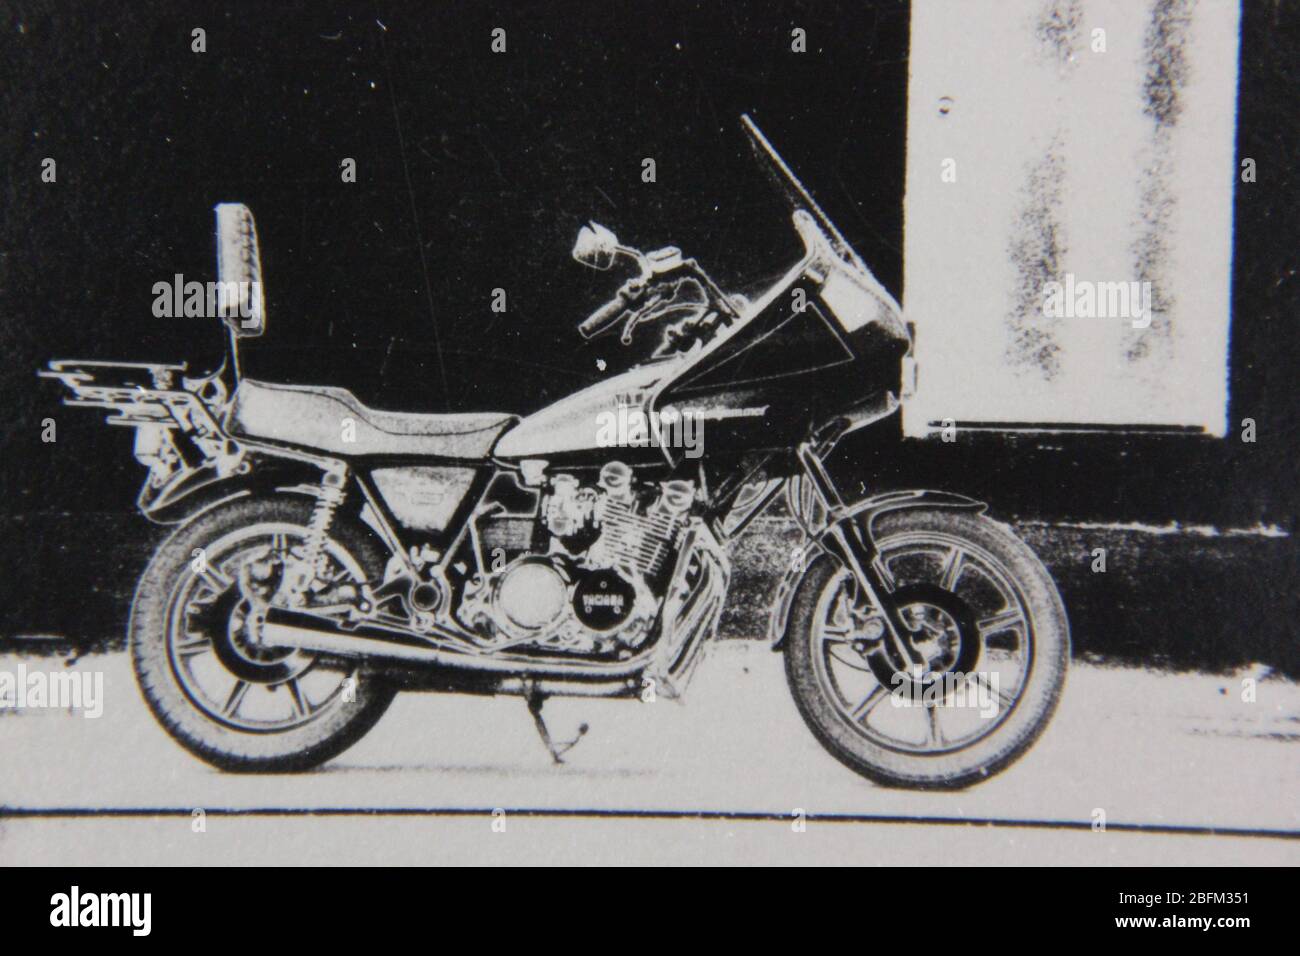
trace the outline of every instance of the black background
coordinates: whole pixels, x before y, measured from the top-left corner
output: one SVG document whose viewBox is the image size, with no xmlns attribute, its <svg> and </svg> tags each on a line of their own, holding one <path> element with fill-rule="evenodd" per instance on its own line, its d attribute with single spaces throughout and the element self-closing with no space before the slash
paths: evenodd
<svg viewBox="0 0 1300 956">
<path fill-rule="evenodd" d="M 345 385 L 371 405 L 413 409 L 532 411 L 598 378 L 597 357 L 612 370 L 629 359 L 615 342 L 584 348 L 574 326 L 621 281 L 572 264 L 568 253 L 580 224 L 595 218 L 644 249 L 674 242 L 702 260 L 728 289 L 752 287 L 785 271 L 801 250 L 783 206 L 754 163 L 738 126 L 739 113 L 753 111 L 807 177 L 828 183 L 827 201 L 895 292 L 900 284 L 907 10 L 898 4 L 840 12 L 807 5 L 771 8 L 759 19 L 727 5 L 633 4 L 522 4 L 498 12 L 480 4 L 278 4 L 55 6 L 57 13 L 22 16 L 25 32 L 7 37 L 13 204 L 8 229 L 6 336 L 23 395 L 32 391 L 27 372 L 49 357 L 67 355 L 207 362 L 220 358 L 217 322 L 153 317 L 153 283 L 178 273 L 203 281 L 213 277 L 212 205 L 225 199 L 246 202 L 258 218 L 268 302 L 269 334 L 248 349 L 246 372 L 255 377 Z M 789 29 L 798 22 L 811 31 L 812 52 L 792 55 Z M 43 156 L 59 160 L 57 186 L 39 183 Z M 40 481 L 41 497 L 65 481 L 66 461 Z M 207 53 L 190 52 L 192 27 L 207 29 Z M 507 53 L 489 51 L 495 24 L 507 29 Z M 357 183 L 341 182 L 342 158 L 357 161 Z M 508 312 L 489 309 L 494 288 L 506 290 Z M 645 157 L 657 161 L 657 183 L 640 180 Z M 37 403 L 48 414 L 52 390 Z"/>
<path fill-rule="evenodd" d="M 5 607 L 23 628 L 56 620 L 34 596 L 52 576 L 91 591 L 106 532 L 96 516 L 129 514 L 139 476 L 125 430 L 105 429 L 95 414 L 59 408 L 57 388 L 33 375 L 51 357 L 218 362 L 221 336 L 215 320 L 154 318 L 152 285 L 180 272 L 188 279 L 214 279 L 213 204 L 242 200 L 258 217 L 270 330 L 246 352 L 246 372 L 261 378 L 346 385 L 368 404 L 402 409 L 533 411 L 630 361 L 612 340 L 584 346 L 573 328 L 619 281 L 578 267 L 567 256 L 579 225 L 595 218 L 643 249 L 673 242 L 701 260 L 725 288 L 748 292 L 783 272 L 800 250 L 783 206 L 751 159 L 736 118 L 751 112 L 890 290 L 901 297 L 908 14 L 906 3 L 658 3 L 0 3 L 0 110 L 7 176 L 0 221 L 0 403 L 0 525 L 7 537 L 0 572 L 19 600 Z M 1297 6 L 1262 1 L 1243 10 L 1238 154 L 1257 160 L 1258 183 L 1237 186 L 1231 361 L 1231 421 L 1257 420 L 1257 443 L 1197 438 L 1037 440 L 964 435 L 958 443 L 845 448 L 839 463 L 874 486 L 926 484 L 986 497 L 1003 517 L 1294 524 L 1296 387 L 1295 205 Z M 1258 593 L 1249 600 L 1296 605 L 1250 574 Z M 807 29 L 808 53 L 790 52 L 792 27 Z M 41 183 L 42 158 L 57 159 L 58 183 Z M 40 442 L 43 418 L 58 420 L 58 443 Z M 508 53 L 491 53 L 490 31 L 506 29 Z M 357 183 L 341 182 L 342 158 L 357 160 Z M 492 289 L 506 289 L 508 312 L 491 312 Z M 656 159 L 657 183 L 641 182 L 643 158 Z M 206 29 L 207 52 L 191 52 L 193 28 Z"/>
</svg>

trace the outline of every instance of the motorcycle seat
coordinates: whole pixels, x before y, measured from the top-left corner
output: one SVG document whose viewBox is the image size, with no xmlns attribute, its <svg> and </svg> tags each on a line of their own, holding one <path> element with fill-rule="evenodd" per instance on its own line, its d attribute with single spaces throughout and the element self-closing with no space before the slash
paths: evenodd
<svg viewBox="0 0 1300 956">
<path fill-rule="evenodd" d="M 512 415 L 501 413 L 431 414 L 387 411 L 366 407 L 347 388 L 275 384 L 243 379 L 237 388 L 227 426 L 233 436 L 264 440 L 346 456 L 379 455 L 408 455 L 463 459 L 481 459 L 489 456 L 498 436 L 517 419 Z"/>
</svg>

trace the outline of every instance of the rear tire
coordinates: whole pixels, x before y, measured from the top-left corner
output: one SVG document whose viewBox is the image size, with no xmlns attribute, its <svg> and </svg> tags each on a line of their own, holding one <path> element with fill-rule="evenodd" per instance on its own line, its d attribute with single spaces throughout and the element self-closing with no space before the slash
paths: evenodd
<svg viewBox="0 0 1300 956">
<path fill-rule="evenodd" d="M 869 690 L 857 708 L 847 707 L 828 689 L 826 656 L 841 653 L 827 644 L 838 639 L 818 634 L 817 617 L 826 615 L 830 590 L 843 587 L 848 574 L 836 560 L 824 554 L 809 567 L 795 592 L 784 647 L 787 678 L 798 709 L 814 736 L 831 754 L 859 774 L 885 786 L 925 789 L 957 789 L 982 781 L 1009 765 L 1027 750 L 1049 722 L 1062 691 L 1070 646 L 1067 617 L 1054 581 L 1034 553 L 1006 527 L 986 517 L 966 511 L 914 509 L 883 515 L 876 523 L 876 543 L 883 556 L 906 546 L 907 542 L 940 542 L 929 546 L 941 553 L 946 541 L 968 548 L 998 564 L 1019 589 L 1023 606 L 1023 631 L 1013 639 L 1025 650 L 1024 676 L 1012 703 L 998 705 L 998 721 L 968 745 L 947 748 L 942 732 L 932 732 L 933 753 L 914 746 L 890 745 L 883 734 L 870 730 L 871 711 L 859 719 L 856 715 L 871 700 L 892 704 L 890 689 L 877 675 L 862 678 Z M 932 583 L 910 585 L 918 603 L 953 610 L 947 618 L 971 620 L 964 603 Z M 881 672 L 877 666 L 860 668 L 869 674 Z M 984 621 L 976 630 L 984 644 Z M 952 657 L 965 658 L 968 647 Z"/>
<path fill-rule="evenodd" d="M 273 497 L 241 498 L 215 507 L 180 527 L 156 551 L 138 584 L 128 629 L 131 655 L 139 686 L 149 707 L 167 732 L 191 753 L 220 769 L 237 772 L 289 772 L 307 770 L 333 758 L 361 738 L 382 716 L 395 694 L 380 678 L 351 663 L 303 652 L 268 655 L 269 664 L 245 656 L 263 651 L 236 648 L 231 637 L 223 643 L 222 628 L 229 632 L 236 596 L 229 590 L 207 601 L 186 601 L 186 595 L 218 593 L 220 587 L 204 585 L 195 571 L 196 556 L 262 527 L 290 541 L 298 528 L 304 534 L 315 502 L 304 496 L 282 495 Z M 288 714 L 282 730 L 269 721 L 264 728 L 217 710 L 197 692 L 189 656 L 210 655 L 205 667 L 219 683 L 223 671 L 233 680 L 230 698 L 237 712 L 251 691 L 267 695 L 268 706 L 281 691 Z M 378 581 L 386 564 L 382 548 L 367 530 L 340 516 L 333 523 L 328 550 L 344 564 L 352 564 L 351 578 Z M 341 690 L 321 701 L 318 711 L 298 681 L 311 673 L 328 687 L 338 672 Z M 206 608 L 216 608 L 210 616 L 213 650 L 204 650 L 188 623 Z"/>
</svg>

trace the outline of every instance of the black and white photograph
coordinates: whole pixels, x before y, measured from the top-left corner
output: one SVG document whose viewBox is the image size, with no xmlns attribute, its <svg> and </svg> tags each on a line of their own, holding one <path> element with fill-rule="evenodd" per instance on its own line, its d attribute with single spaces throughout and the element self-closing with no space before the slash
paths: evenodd
<svg viewBox="0 0 1300 956">
<path fill-rule="evenodd" d="M 0 208 L 0 863 L 63 873 L 11 922 L 153 936 L 180 917 L 159 878 L 155 900 L 122 867 L 242 867 L 250 899 L 270 892 L 272 868 L 479 866 L 1110 867 L 1104 888 L 1076 900 L 1076 919 L 1117 934 L 1169 927 L 1231 939 L 1283 917 L 1244 883 L 1247 869 L 1300 865 L 1300 605 L 1297 601 L 1297 299 L 1300 4 L 1290 0 L 814 0 L 608 2 L 0 0 L 0 107 L 6 176 Z M 932 874 L 894 903 L 931 912 L 949 878 Z M 1180 868 L 1181 879 L 1124 877 L 1126 867 Z"/>
</svg>

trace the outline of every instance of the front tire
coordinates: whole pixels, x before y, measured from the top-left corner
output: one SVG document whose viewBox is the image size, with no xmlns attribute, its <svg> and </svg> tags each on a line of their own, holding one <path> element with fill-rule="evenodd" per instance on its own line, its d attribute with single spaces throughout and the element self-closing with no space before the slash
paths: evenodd
<svg viewBox="0 0 1300 956">
<path fill-rule="evenodd" d="M 138 585 L 130 618 L 129 643 L 139 687 L 152 712 L 171 736 L 194 755 L 223 770 L 238 772 L 287 772 L 307 770 L 334 757 L 363 736 L 381 718 L 395 693 L 376 676 L 349 662 L 307 652 L 263 648 L 249 642 L 241 625 L 250 605 L 241 593 L 240 568 L 250 563 L 272 583 L 285 556 L 303 543 L 315 500 L 303 496 L 281 495 L 273 497 L 242 498 L 217 506 L 179 528 L 157 549 Z M 382 550 L 369 532 L 339 516 L 333 522 L 322 565 L 322 576 L 333 579 L 332 588 L 359 588 L 365 580 L 378 581 L 385 565 Z M 322 588 L 317 592 L 329 600 L 339 593 Z"/>
<path fill-rule="evenodd" d="M 784 648 L 787 678 L 800 713 L 819 742 L 852 770 L 882 785 L 922 789 L 957 789 L 983 780 L 1009 765 L 1027 750 L 1049 722 L 1063 686 L 1070 646 L 1067 618 L 1055 583 L 1035 554 L 1006 527 L 971 511 L 912 509 L 883 515 L 876 521 L 875 540 L 910 624 L 927 639 L 913 643 L 921 660 L 908 675 L 888 666 L 879 638 L 883 622 L 860 610 L 853 597 L 857 583 L 835 559 L 823 554 L 808 569 L 795 592 Z"/>
</svg>

